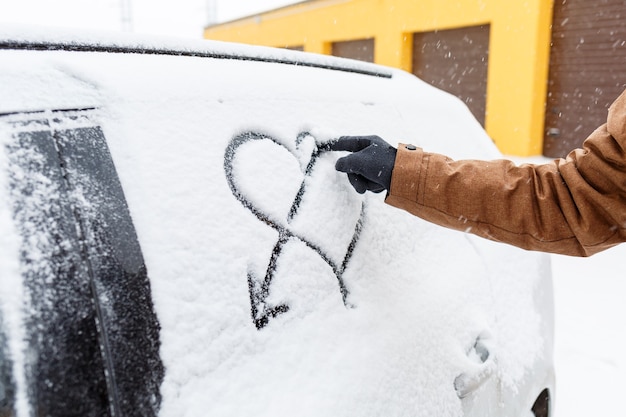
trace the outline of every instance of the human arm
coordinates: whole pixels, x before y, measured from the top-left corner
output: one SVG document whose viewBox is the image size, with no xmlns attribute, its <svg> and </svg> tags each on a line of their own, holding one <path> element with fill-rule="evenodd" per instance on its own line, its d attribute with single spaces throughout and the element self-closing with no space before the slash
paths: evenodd
<svg viewBox="0 0 626 417">
<path fill-rule="evenodd" d="M 588 256 L 626 240 L 626 93 L 623 93 L 610 108 L 607 124 L 600 127 L 588 137 L 582 148 L 572 151 L 566 158 L 546 164 L 516 166 L 512 161 L 454 161 L 442 155 L 425 152 L 421 149 L 408 149 L 402 144 L 398 148 L 386 202 L 431 222 L 453 229 L 472 233 L 493 240 L 507 243 L 526 249 L 580 256 Z"/>
</svg>

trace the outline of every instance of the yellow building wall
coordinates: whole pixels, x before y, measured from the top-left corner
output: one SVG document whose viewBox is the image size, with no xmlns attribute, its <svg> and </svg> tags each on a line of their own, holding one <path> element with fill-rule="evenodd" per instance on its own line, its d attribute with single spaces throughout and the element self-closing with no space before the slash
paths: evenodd
<svg viewBox="0 0 626 417">
<path fill-rule="evenodd" d="M 411 71 L 413 33 L 485 24 L 491 24 L 488 72 L 485 129 L 504 154 L 524 156 L 541 155 L 542 148 L 550 46 L 553 0 L 311 0 L 255 16 L 206 28 L 204 38 L 278 47 L 303 46 L 304 51 L 330 55 L 332 42 L 371 38 L 375 39 L 375 63 Z"/>
</svg>

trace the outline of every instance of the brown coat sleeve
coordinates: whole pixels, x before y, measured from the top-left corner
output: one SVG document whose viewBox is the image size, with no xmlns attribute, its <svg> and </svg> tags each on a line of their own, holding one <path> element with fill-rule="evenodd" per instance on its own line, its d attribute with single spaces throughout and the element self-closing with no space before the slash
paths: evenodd
<svg viewBox="0 0 626 417">
<path fill-rule="evenodd" d="M 386 202 L 431 222 L 450 228 L 468 232 L 493 240 L 507 243 L 526 249 L 580 256 L 589 256 L 626 240 L 626 91 L 610 106 L 607 124 L 599 128 L 586 139 L 582 148 L 572 151 L 567 157 L 548 164 L 517 166 L 509 161 L 454 161 L 444 156 L 425 152 L 418 148 L 412 150 L 403 145 L 399 146 L 390 189 Z"/>
</svg>

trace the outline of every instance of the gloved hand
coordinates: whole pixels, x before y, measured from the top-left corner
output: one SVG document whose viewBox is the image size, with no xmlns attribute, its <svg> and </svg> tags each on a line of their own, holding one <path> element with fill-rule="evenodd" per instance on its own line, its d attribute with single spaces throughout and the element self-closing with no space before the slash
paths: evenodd
<svg viewBox="0 0 626 417">
<path fill-rule="evenodd" d="M 347 173 L 349 181 L 356 191 L 361 194 L 368 190 L 377 193 L 390 188 L 391 178 L 396 156 L 397 150 L 378 136 L 345 136 L 330 144 L 333 151 L 348 151 L 354 153 L 338 159 L 335 166 L 338 171 Z"/>
</svg>

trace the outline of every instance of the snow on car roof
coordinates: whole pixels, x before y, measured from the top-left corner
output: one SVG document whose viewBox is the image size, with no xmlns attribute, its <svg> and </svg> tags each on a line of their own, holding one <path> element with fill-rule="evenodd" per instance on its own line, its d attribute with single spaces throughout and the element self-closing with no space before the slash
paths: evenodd
<svg viewBox="0 0 626 417">
<path fill-rule="evenodd" d="M 95 32 L 85 32 L 78 35 L 74 32 L 57 29 L 6 25 L 0 28 L 0 49 L 58 50 L 75 51 L 88 51 L 130 53 L 172 55 L 247 60 L 280 63 L 329 69 L 389 78 L 393 75 L 391 69 L 364 62 L 319 54 L 303 53 L 286 49 L 244 45 L 218 41 L 165 38 L 145 35 Z"/>
</svg>

